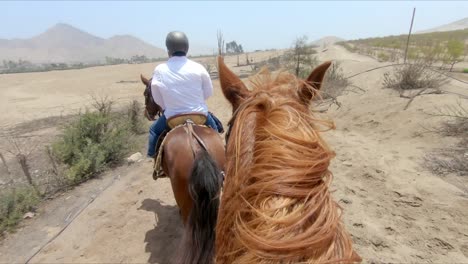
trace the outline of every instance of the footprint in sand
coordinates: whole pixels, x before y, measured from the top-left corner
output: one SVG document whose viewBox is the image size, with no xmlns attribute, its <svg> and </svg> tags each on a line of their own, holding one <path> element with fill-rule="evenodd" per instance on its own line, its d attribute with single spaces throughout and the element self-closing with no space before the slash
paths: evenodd
<svg viewBox="0 0 468 264">
<path fill-rule="evenodd" d="M 392 235 L 396 233 L 396 231 L 391 227 L 386 227 L 385 230 L 388 235 Z"/>
<path fill-rule="evenodd" d="M 454 249 L 454 247 L 449 243 L 441 239 L 436 237 L 437 238 L 430 239 L 427 244 L 426 246 L 431 249 L 436 248 L 447 250 L 449 251 Z"/>
<path fill-rule="evenodd" d="M 423 199 L 417 196 L 412 196 L 408 197 L 407 195 L 397 192 L 398 191 L 393 191 L 394 197 L 395 195 L 397 199 L 396 199 L 393 201 L 394 203 L 397 207 L 402 206 L 408 207 L 406 206 L 413 207 L 422 207 L 423 205 Z"/>
<path fill-rule="evenodd" d="M 355 227 L 362 228 L 365 226 L 361 223 L 353 223 L 354 228 Z"/>
<path fill-rule="evenodd" d="M 460 250 L 464 256 L 468 258 L 468 245 L 462 245 L 460 248 Z"/>
</svg>

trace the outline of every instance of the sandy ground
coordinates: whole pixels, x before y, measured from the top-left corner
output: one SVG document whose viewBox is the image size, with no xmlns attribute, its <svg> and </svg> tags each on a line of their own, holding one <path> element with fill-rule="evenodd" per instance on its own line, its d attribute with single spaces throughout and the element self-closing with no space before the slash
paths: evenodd
<svg viewBox="0 0 468 264">
<path fill-rule="evenodd" d="M 409 100 L 399 97 L 397 92 L 382 88 L 383 73 L 387 70 L 383 69 L 357 76 L 351 80 L 364 91 L 347 92 L 338 98 L 342 105 L 339 109 L 333 105 L 325 116 L 335 121 L 337 129 L 324 134 L 337 155 L 330 167 L 335 177 L 331 187 L 335 198 L 344 209 L 344 221 L 353 238 L 357 250 L 366 262 L 425 263 L 468 263 L 468 179 L 433 175 L 422 166 L 423 156 L 433 149 L 455 143 L 455 139 L 424 132 L 422 126 L 436 127 L 442 119 L 426 115 L 436 108 L 455 103 L 459 98 L 452 94 L 419 96 L 415 99 L 407 110 L 402 110 Z M 180 238 L 182 228 L 168 180 L 162 179 L 155 182 L 151 179 L 151 162 L 142 162 L 118 169 L 80 186 L 41 207 L 39 217 L 24 222 L 22 228 L 2 241 L 0 245 L 0 262 L 24 262 L 50 239 L 57 235 L 66 224 L 70 225 L 30 261 L 36 263 L 138 262 L 169 263 L 173 254 L 177 254 L 177 243 Z M 0 76 L 1 112 L 9 111 L 6 120 L 11 123 L 22 116 L 18 111 L 32 111 L 40 116 L 48 116 L 66 102 L 65 109 L 73 103 L 79 104 L 85 100 L 80 98 L 93 87 L 98 87 L 106 92 L 126 100 L 133 97 L 142 101 L 138 84 L 115 84 L 120 80 L 136 80 L 140 71 L 150 72 L 154 66 L 147 64 L 103 67 L 62 73 L 41 83 L 36 83 L 34 74 Z M 340 47 L 333 46 L 319 55 L 320 60 L 340 60 L 347 76 L 384 64 L 368 57 L 350 53 Z M 215 96 L 209 100 L 209 107 L 226 123 L 230 116 L 231 109 L 221 94 L 218 81 L 215 81 Z M 446 90 L 467 95 L 466 87 L 454 81 L 442 87 Z M 51 96 L 39 91 L 51 84 L 61 96 Z M 14 103 L 14 98 L 34 98 L 27 102 L 19 100 Z M 8 108 L 5 104 L 17 106 L 16 110 Z M 27 88 L 38 87 L 31 92 Z M 23 115 L 24 119 L 35 116 Z"/>
<path fill-rule="evenodd" d="M 142 101 L 142 89 L 139 77 L 141 73 L 150 78 L 156 64 L 150 63 L 147 64 L 130 64 L 94 67 L 78 70 L 55 71 L 35 73 L 5 74 L 0 75 L 0 129 L 5 129 L 28 121 L 55 116 L 75 114 L 87 107 L 91 107 L 92 98 L 108 97 L 116 102 L 118 107 L 135 99 Z M 250 54 L 249 58 L 256 62 L 262 61 L 278 55 L 282 51 L 269 51 Z M 194 59 L 205 65 L 210 64 L 214 70 L 215 57 Z M 231 65 L 236 65 L 238 56 L 228 56 L 225 62 Z M 244 67 L 235 67 L 235 72 L 242 73 L 251 69 L 249 65 Z M 240 63 L 245 65 L 245 56 L 241 55 L 239 59 Z"/>
</svg>

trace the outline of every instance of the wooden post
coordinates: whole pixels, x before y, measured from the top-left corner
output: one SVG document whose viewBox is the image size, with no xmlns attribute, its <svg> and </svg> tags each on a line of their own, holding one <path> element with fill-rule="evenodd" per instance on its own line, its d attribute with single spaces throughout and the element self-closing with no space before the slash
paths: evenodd
<svg viewBox="0 0 468 264">
<path fill-rule="evenodd" d="M 407 56 L 409 45 L 410 37 L 412 30 L 414 19 L 416 7 L 415 9 L 414 7 L 413 12 L 413 13 L 410 27 L 408 36 L 407 41 L 405 53 L 404 60 L 404 64 L 406 64 Z"/>
<path fill-rule="evenodd" d="M 38 187 L 34 182 L 30 173 L 26 155 L 19 153 L 21 154 L 17 154 L 16 156 L 26 178 L 28 182 L 33 188 L 38 196 L 41 196 L 41 194 Z"/>
<path fill-rule="evenodd" d="M 8 175 L 12 174 L 11 173 L 8 167 L 5 159 L 2 153 L 0 153 L 0 158 L 3 164 L 6 169 Z"/>
</svg>

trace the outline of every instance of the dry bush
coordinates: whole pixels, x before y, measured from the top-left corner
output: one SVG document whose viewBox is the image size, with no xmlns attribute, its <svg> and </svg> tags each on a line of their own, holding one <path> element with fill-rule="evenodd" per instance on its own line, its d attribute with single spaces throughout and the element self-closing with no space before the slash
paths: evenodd
<svg viewBox="0 0 468 264">
<path fill-rule="evenodd" d="M 38 196 L 42 195 L 38 187 L 31 174 L 30 167 L 30 157 L 32 153 L 36 150 L 38 143 L 33 137 L 21 137 L 16 134 L 11 133 L 9 134 L 5 134 L 0 136 L 7 144 L 3 147 L 3 151 L 7 152 L 14 156 L 16 160 L 20 166 L 23 173 L 27 182 L 31 186 Z M 8 170 L 5 159 L 4 159 L 2 154 L 2 162 L 7 169 Z"/>
<path fill-rule="evenodd" d="M 143 116 L 142 113 L 143 110 L 140 104 L 137 100 L 133 100 L 129 105 L 127 108 L 127 115 L 130 128 L 131 132 L 132 132 L 136 134 L 140 134 L 145 133 Z"/>
<path fill-rule="evenodd" d="M 267 60 L 255 63 L 250 65 L 252 70 L 252 74 L 258 73 L 261 69 L 265 67 L 268 68 L 269 71 L 273 72 L 283 68 L 284 58 L 281 56 L 277 56 L 275 57 L 271 57 Z"/>
<path fill-rule="evenodd" d="M 206 63 L 204 64 L 203 65 L 206 70 L 207 70 L 208 74 L 211 74 L 215 69 L 216 68 L 212 65 L 214 64 Z"/>
<path fill-rule="evenodd" d="M 430 64 L 421 60 L 414 63 L 397 66 L 393 72 L 384 74 L 383 87 L 389 88 L 396 89 L 400 91 L 405 90 L 409 90 L 423 88 L 435 88 L 437 89 L 444 84 L 447 80 L 447 78 L 431 70 L 430 69 Z"/>
<path fill-rule="evenodd" d="M 346 89 L 347 87 L 352 85 L 350 81 L 345 76 L 340 62 L 334 61 L 325 75 L 323 85 L 320 92 L 320 96 L 316 97 L 316 100 L 322 100 L 326 104 L 336 104 L 339 108 L 341 105 L 337 99 Z M 257 63 L 252 67 L 253 74 L 266 67 L 271 71 L 281 70 L 285 70 L 293 73 L 297 70 L 296 65 L 293 59 L 291 59 L 291 54 L 285 54 L 284 56 L 280 56 L 269 58 L 268 60 Z M 307 63 L 302 63 L 299 70 L 300 75 L 299 78 L 306 79 L 314 68 L 320 64 L 315 55 L 307 58 Z"/>
<path fill-rule="evenodd" d="M 113 104 L 114 106 L 114 101 L 107 96 L 108 95 L 103 96 L 99 96 L 91 95 L 91 103 L 92 107 L 100 113 L 104 114 L 105 115 L 110 114 Z"/>
<path fill-rule="evenodd" d="M 443 109 L 439 109 L 433 116 L 448 117 L 452 118 L 448 121 L 444 121 L 439 129 L 435 130 L 431 130 L 431 132 L 436 132 L 444 136 L 450 136 L 460 138 L 460 139 L 456 145 L 440 149 L 426 155 L 424 159 L 425 166 L 433 172 L 440 175 L 444 175 L 450 173 L 454 173 L 463 176 L 468 176 L 468 109 L 462 106 L 459 101 L 458 104 L 454 106 L 448 106 Z"/>
<path fill-rule="evenodd" d="M 345 77 L 340 63 L 341 62 L 335 61 L 327 71 L 322 89 L 321 90 L 321 94 L 323 99 L 333 98 L 335 99 L 342 94 L 346 87 L 351 84 L 349 80 Z"/>
<path fill-rule="evenodd" d="M 449 117 L 454 118 L 451 120 L 443 122 L 441 130 L 439 130 L 443 135 L 448 136 L 454 136 L 468 138 L 468 110 L 462 105 L 460 101 L 458 101 L 457 105 L 446 106 L 444 109 L 438 109 L 435 115 Z"/>
<path fill-rule="evenodd" d="M 14 177 L 17 175 L 8 168 L 6 160 L 0 152 L 0 158 L 8 176 L 8 185 L 6 189 L 1 190 L 0 195 L 0 236 L 2 236 L 3 232 L 8 230 L 12 231 L 22 218 L 25 212 L 34 211 L 35 207 L 42 197 L 43 194 L 34 180 L 30 171 L 30 159 L 31 153 L 37 148 L 37 141 L 30 137 L 21 137 L 16 134 L 11 133 L 0 136 L 4 142 L 3 151 L 7 152 L 13 156 L 20 166 L 27 183 L 21 184 L 21 186 L 15 186 Z"/>
<path fill-rule="evenodd" d="M 468 176 L 468 151 L 467 147 L 468 143 L 468 140 L 463 139 L 458 146 L 447 148 L 440 149 L 428 154 L 424 158 L 424 165 L 434 173 L 440 175 L 445 175 L 450 173 L 454 173 L 460 176 Z"/>
</svg>

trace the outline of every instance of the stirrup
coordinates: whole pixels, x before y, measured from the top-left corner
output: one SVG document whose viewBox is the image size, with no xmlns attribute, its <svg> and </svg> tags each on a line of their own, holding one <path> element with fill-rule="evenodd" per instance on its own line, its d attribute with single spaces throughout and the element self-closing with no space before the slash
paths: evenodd
<svg viewBox="0 0 468 264">
<path fill-rule="evenodd" d="M 152 176 L 155 181 L 159 178 L 165 178 L 168 176 L 163 172 L 165 171 L 161 170 L 159 172 L 155 170 L 153 170 L 153 172 Z"/>
</svg>

